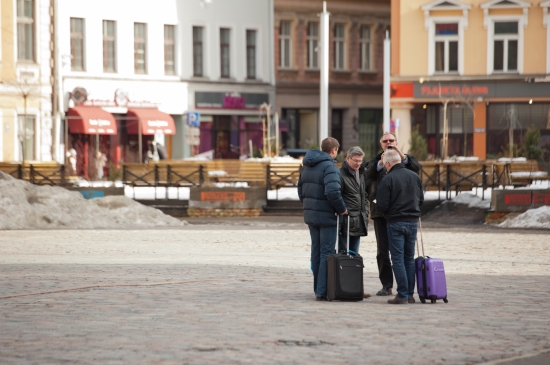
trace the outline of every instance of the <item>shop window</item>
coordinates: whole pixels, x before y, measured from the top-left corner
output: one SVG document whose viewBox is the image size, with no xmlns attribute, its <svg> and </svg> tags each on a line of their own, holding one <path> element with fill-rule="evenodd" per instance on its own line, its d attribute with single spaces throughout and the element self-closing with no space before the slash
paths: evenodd
<svg viewBox="0 0 550 365">
<path fill-rule="evenodd" d="M 145 74 L 147 71 L 147 54 L 146 56 L 147 48 L 147 25 L 144 23 L 134 23 L 134 69 L 135 73 L 140 74 Z"/>
<path fill-rule="evenodd" d="M 103 20 L 103 68 L 104 72 L 116 72 L 116 21 Z"/>
<path fill-rule="evenodd" d="M 360 67 L 361 71 L 372 71 L 372 41 L 371 37 L 372 31 L 372 27 L 369 25 L 362 25 L 360 29 Z"/>
<path fill-rule="evenodd" d="M 280 55 L 279 64 L 281 68 L 291 68 L 291 51 L 292 47 L 291 36 L 291 21 L 280 21 L 279 38 L 279 45 Z"/>
<path fill-rule="evenodd" d="M 34 10 L 34 0 L 17 0 L 17 40 L 18 60 L 23 61 L 34 61 L 34 47 L 35 49 L 34 24 L 35 13 Z"/>
<path fill-rule="evenodd" d="M 518 69 L 518 44 L 519 40 L 518 29 L 518 22 L 494 22 L 493 59 L 493 72 L 516 72 Z"/>
<path fill-rule="evenodd" d="M 344 110 L 342 109 L 333 109 L 332 111 L 331 126 L 331 137 L 332 137 L 338 140 L 341 146 L 343 143 L 343 120 Z"/>
<path fill-rule="evenodd" d="M 203 77 L 203 27 L 193 27 L 193 75 L 197 77 Z"/>
<path fill-rule="evenodd" d="M 170 75 L 175 74 L 175 25 L 164 25 L 164 64 L 165 74 Z"/>
<path fill-rule="evenodd" d="M 458 72 L 458 45 L 459 41 L 458 30 L 458 23 L 440 23 L 435 25 L 435 34 L 434 38 L 435 42 L 435 62 L 435 73 L 451 73 Z"/>
<path fill-rule="evenodd" d="M 222 78 L 230 78 L 230 29 L 224 28 L 220 28 L 220 53 L 221 75 Z"/>
<path fill-rule="evenodd" d="M 383 118 L 383 109 L 359 109 L 359 145 L 363 150 L 368 159 L 370 158 L 378 153 L 381 149 L 380 142 L 380 137 L 382 136 Z"/>
<path fill-rule="evenodd" d="M 71 61 L 71 70 L 76 71 L 81 71 L 85 70 L 84 65 L 84 19 L 80 18 L 71 18 L 70 21 Z"/>
<path fill-rule="evenodd" d="M 31 160 L 35 159 L 35 137 L 34 139 L 36 124 L 36 120 L 35 116 L 28 115 L 26 116 L 18 116 L 19 129 L 18 136 L 21 144 L 22 158 L 24 160 Z"/>
<path fill-rule="evenodd" d="M 308 24 L 307 35 L 307 69 L 319 69 L 318 59 L 318 55 L 317 51 L 318 49 L 319 35 L 319 23 L 315 22 L 311 22 Z"/>
<path fill-rule="evenodd" d="M 334 56 L 334 70 L 345 70 L 345 24 L 338 24 L 338 23 L 334 25 L 333 41 L 334 39 L 334 50 L 333 48 Z"/>
<path fill-rule="evenodd" d="M 247 55 L 246 53 L 247 71 L 247 79 L 255 79 L 256 77 L 256 30 L 246 30 L 246 49 Z"/>
</svg>

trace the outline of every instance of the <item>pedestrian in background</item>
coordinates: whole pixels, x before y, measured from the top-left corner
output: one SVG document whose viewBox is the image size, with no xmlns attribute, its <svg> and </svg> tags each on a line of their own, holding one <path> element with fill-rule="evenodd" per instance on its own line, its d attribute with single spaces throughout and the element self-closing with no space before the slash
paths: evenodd
<svg viewBox="0 0 550 365">
<path fill-rule="evenodd" d="M 336 214 L 347 214 L 347 210 L 341 194 L 340 172 L 333 160 L 338 153 L 339 143 L 336 139 L 329 137 L 322 141 L 320 150 L 309 150 L 303 160 L 303 164 L 298 183 L 298 194 L 304 210 L 304 222 L 308 225 L 311 239 L 311 268 L 313 272 L 314 280 L 313 284 L 316 300 L 326 300 L 327 290 L 327 256 L 335 252 L 336 237 Z"/>
<path fill-rule="evenodd" d="M 382 213 L 378 211 L 377 205 L 374 201 L 376 197 L 378 185 L 387 173 L 383 165 L 381 158 L 383 153 L 389 148 L 398 153 L 405 168 L 416 173 L 420 170 L 420 165 L 416 159 L 410 155 L 403 154 L 399 148 L 396 136 L 393 133 L 385 132 L 380 140 L 382 152 L 374 156 L 370 161 L 366 169 L 366 174 L 369 186 L 368 188 L 369 194 L 370 212 L 370 216 L 373 221 L 377 244 L 377 262 L 382 289 L 376 293 L 380 296 L 392 295 L 393 281 L 393 277 L 389 252 L 389 248 L 386 223 Z"/>
<path fill-rule="evenodd" d="M 414 303 L 415 270 L 414 251 L 420 213 L 420 208 L 424 200 L 421 178 L 417 174 L 405 168 L 400 155 L 397 151 L 387 150 L 383 155 L 383 164 L 387 171 L 386 175 L 379 184 L 376 199 L 377 209 L 384 217 L 387 223 L 387 234 L 393 271 L 397 285 L 397 294 L 394 299 L 387 300 L 389 304 L 401 304 Z"/>
</svg>

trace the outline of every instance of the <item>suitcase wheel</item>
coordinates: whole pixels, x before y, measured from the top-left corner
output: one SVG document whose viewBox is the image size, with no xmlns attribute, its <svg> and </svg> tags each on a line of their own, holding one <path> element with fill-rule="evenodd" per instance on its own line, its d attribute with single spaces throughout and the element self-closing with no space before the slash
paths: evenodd
<svg viewBox="0 0 550 365">
<path fill-rule="evenodd" d="M 436 301 L 435 299 L 431 299 L 431 302 L 432 304 L 437 302 Z"/>
<path fill-rule="evenodd" d="M 448 303 L 448 299 L 446 297 L 443 299 L 444 303 Z"/>
<path fill-rule="evenodd" d="M 419 298 L 422 304 L 423 303 L 424 304 L 426 302 L 424 298 L 425 297 L 419 297 Z"/>
</svg>

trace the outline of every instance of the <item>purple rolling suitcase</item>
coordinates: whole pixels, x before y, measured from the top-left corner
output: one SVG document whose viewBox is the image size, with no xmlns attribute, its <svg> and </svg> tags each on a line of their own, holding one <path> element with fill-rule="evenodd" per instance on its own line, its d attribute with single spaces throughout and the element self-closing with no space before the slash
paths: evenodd
<svg viewBox="0 0 550 365">
<path fill-rule="evenodd" d="M 428 300 L 431 300 L 431 303 L 435 303 L 438 299 L 442 299 L 446 303 L 448 303 L 447 296 L 447 292 L 446 279 L 443 261 L 440 259 L 425 256 L 423 243 L 421 223 L 419 218 L 419 229 L 422 247 L 422 257 L 418 251 L 419 256 L 415 260 L 417 284 L 417 291 L 421 302 L 424 303 Z M 417 249 L 419 252 L 418 243 L 417 245 Z"/>
</svg>

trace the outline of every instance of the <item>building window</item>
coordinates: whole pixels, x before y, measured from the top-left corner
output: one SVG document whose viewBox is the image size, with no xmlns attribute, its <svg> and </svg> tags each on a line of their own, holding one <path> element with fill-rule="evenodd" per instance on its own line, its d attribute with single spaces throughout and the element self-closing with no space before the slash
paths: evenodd
<svg viewBox="0 0 550 365">
<path fill-rule="evenodd" d="M 494 22 L 494 41 L 493 43 L 494 47 L 493 51 L 494 55 L 493 62 L 493 71 L 498 72 L 516 72 L 518 69 L 518 43 L 519 39 L 518 30 L 518 22 Z"/>
<path fill-rule="evenodd" d="M 146 63 L 146 53 L 147 39 L 146 37 L 147 27 L 145 23 L 134 23 L 134 69 L 135 73 L 143 74 L 147 72 Z"/>
<path fill-rule="evenodd" d="M 220 28 L 220 51 L 221 73 L 221 78 L 230 78 L 230 29 L 224 28 Z"/>
<path fill-rule="evenodd" d="M 372 51 L 371 30 L 371 26 L 366 25 L 362 25 L 360 29 L 360 67 L 361 71 L 372 71 Z"/>
<path fill-rule="evenodd" d="M 435 43 L 435 73 L 451 73 L 458 72 L 458 44 L 459 40 L 458 27 L 458 23 L 442 23 L 440 24 L 435 24 L 435 35 L 434 39 Z"/>
<path fill-rule="evenodd" d="M 248 30 L 246 31 L 247 59 L 247 79 L 256 79 L 256 30 Z"/>
<path fill-rule="evenodd" d="M 19 140 L 21 141 L 22 159 L 27 160 L 31 160 L 35 159 L 35 141 L 34 134 L 35 136 L 36 119 L 34 115 L 29 115 L 25 116 L 18 116 L 19 130 Z"/>
<path fill-rule="evenodd" d="M 197 77 L 202 77 L 203 75 L 203 27 L 193 27 L 193 75 Z"/>
<path fill-rule="evenodd" d="M 318 69 L 318 56 L 317 51 L 319 39 L 319 23 L 315 22 L 311 22 L 308 24 L 307 37 L 307 68 L 312 69 Z"/>
<path fill-rule="evenodd" d="M 165 74 L 170 75 L 175 74 L 175 25 L 164 25 L 164 62 Z"/>
<path fill-rule="evenodd" d="M 84 71 L 84 19 L 80 18 L 71 18 L 70 21 L 71 52 L 71 69 L 74 71 Z"/>
<path fill-rule="evenodd" d="M 281 21 L 280 26 L 279 32 L 280 60 L 280 68 L 291 68 L 291 21 Z"/>
<path fill-rule="evenodd" d="M 334 69 L 339 70 L 345 70 L 345 24 L 334 24 L 334 32 L 333 36 L 334 42 Z"/>
<path fill-rule="evenodd" d="M 18 60 L 23 61 L 34 61 L 34 0 L 17 0 L 17 40 Z"/>
<path fill-rule="evenodd" d="M 112 21 L 104 20 L 103 23 L 103 68 L 104 72 L 116 72 L 116 22 Z"/>
<path fill-rule="evenodd" d="M 359 145 L 363 150 L 366 157 L 376 155 L 380 150 L 380 144 L 379 140 L 383 129 L 383 109 L 359 109 L 358 128 L 359 126 Z"/>
</svg>

